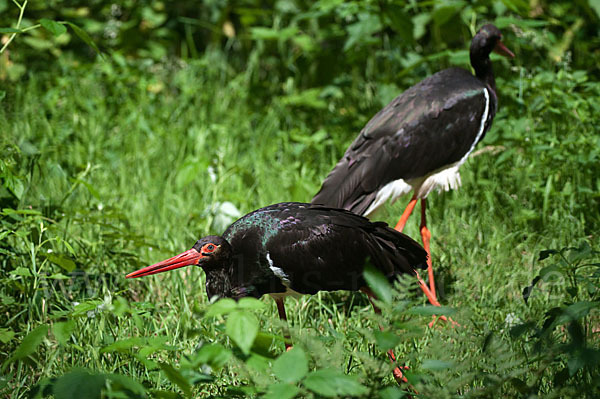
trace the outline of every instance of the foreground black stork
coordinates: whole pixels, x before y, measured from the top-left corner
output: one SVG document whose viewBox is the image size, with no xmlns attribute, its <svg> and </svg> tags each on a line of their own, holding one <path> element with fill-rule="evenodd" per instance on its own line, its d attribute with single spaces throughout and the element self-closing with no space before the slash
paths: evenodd
<svg viewBox="0 0 600 399">
<path fill-rule="evenodd" d="M 236 299 L 247 296 L 258 298 L 269 293 L 276 301 L 280 319 L 286 320 L 284 301 L 285 295 L 304 294 L 314 294 L 320 291 L 349 290 L 363 290 L 372 298 L 363 277 L 363 270 L 368 261 L 391 280 L 401 273 L 415 274 L 415 269 L 426 269 L 427 253 L 420 245 L 409 237 L 389 227 L 383 222 L 371 222 L 365 218 L 345 210 L 315 205 L 289 202 L 272 205 L 257 210 L 242 217 L 226 229 L 222 236 L 209 236 L 199 239 L 192 248 L 174 257 L 128 274 L 126 278 L 136 278 L 192 265 L 201 267 L 206 275 L 206 291 L 209 298 L 231 297 Z M 393 372 L 397 381 L 407 381 L 397 367 Z M 394 352 L 388 351 L 389 358 L 395 362 Z"/>
<path fill-rule="evenodd" d="M 493 25 L 489 24 L 482 27 L 473 38 L 470 47 L 470 60 L 476 76 L 461 68 L 445 69 L 416 84 L 397 97 L 370 120 L 325 180 L 320 190 L 313 199 L 312 203 L 347 209 L 358 214 L 370 216 L 388 200 L 395 201 L 398 197 L 413 191 L 413 196 L 395 228 L 401 232 L 419 198 L 422 206 L 420 230 L 424 247 L 429 255 L 431 234 L 426 225 L 426 197 L 434 188 L 447 190 L 457 188 L 460 184 L 459 168 L 490 128 L 497 109 L 496 85 L 489 55 L 493 51 L 509 57 L 514 57 L 513 53 L 505 47 L 501 40 L 501 32 Z M 428 261 L 429 288 L 419 276 L 421 287 L 432 304 L 438 306 L 430 255 Z"/>
</svg>

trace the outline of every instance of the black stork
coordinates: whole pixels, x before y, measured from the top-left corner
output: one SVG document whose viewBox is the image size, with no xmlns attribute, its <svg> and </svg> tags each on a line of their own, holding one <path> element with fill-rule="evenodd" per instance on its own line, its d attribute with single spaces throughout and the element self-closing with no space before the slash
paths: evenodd
<svg viewBox="0 0 600 399">
<path fill-rule="evenodd" d="M 137 278 L 193 265 L 202 267 L 206 275 L 206 291 L 209 298 L 230 297 L 236 299 L 247 296 L 258 298 L 269 293 L 276 301 L 280 319 L 287 321 L 284 302 L 286 295 L 314 294 L 320 291 L 351 290 L 362 290 L 372 299 L 363 277 L 363 270 L 368 261 L 391 280 L 401 273 L 415 274 L 415 269 L 426 269 L 427 253 L 420 245 L 409 237 L 389 227 L 383 222 L 371 222 L 366 218 L 345 210 L 309 204 L 289 202 L 267 206 L 245 215 L 226 229 L 222 236 L 211 235 L 198 240 L 192 248 L 174 257 L 128 274 L 126 278 Z M 393 372 L 397 381 L 407 381 L 397 367 Z M 395 362 L 394 352 L 388 351 L 389 358 Z"/>
<path fill-rule="evenodd" d="M 470 47 L 470 60 L 476 76 L 461 68 L 451 68 L 440 71 L 408 89 L 375 115 L 366 125 L 325 180 L 320 190 L 313 199 L 312 203 L 347 209 L 358 214 L 370 216 L 388 200 L 395 201 L 398 197 L 413 191 L 413 196 L 396 226 L 396 230 L 402 231 L 407 220 L 419 199 L 421 200 L 421 218 L 420 231 L 424 247 L 430 255 L 430 241 L 431 234 L 426 225 L 426 197 L 435 187 L 438 191 L 458 188 L 460 184 L 459 168 L 490 128 L 497 109 L 496 85 L 489 55 L 492 51 L 511 58 L 515 56 L 502 42 L 500 29 L 488 23 L 481 28 L 473 38 Z M 419 276 L 421 287 L 432 305 L 438 305 L 430 256 L 428 260 L 429 288 Z"/>
</svg>

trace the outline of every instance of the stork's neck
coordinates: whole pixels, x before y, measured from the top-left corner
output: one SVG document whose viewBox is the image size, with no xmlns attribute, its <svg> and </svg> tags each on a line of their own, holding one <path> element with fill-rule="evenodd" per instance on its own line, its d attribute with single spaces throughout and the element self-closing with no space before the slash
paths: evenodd
<svg viewBox="0 0 600 399">
<path fill-rule="evenodd" d="M 471 64 L 474 68 L 476 77 L 485 83 L 495 94 L 496 90 L 495 80 L 491 61 L 488 54 L 482 54 L 481 51 L 470 51 L 470 58 Z"/>
<path fill-rule="evenodd" d="M 214 295 L 220 298 L 231 297 L 231 280 L 228 272 L 230 267 L 223 267 L 225 268 L 211 269 L 204 269 L 206 276 L 206 290 L 209 301 Z"/>
</svg>

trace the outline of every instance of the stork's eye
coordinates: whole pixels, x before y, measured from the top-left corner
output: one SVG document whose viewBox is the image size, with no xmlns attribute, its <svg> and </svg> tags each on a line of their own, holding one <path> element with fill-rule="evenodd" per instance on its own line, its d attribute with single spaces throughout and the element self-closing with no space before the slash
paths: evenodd
<svg viewBox="0 0 600 399">
<path fill-rule="evenodd" d="M 207 253 L 213 252 L 216 248 L 216 246 L 214 244 L 210 243 L 211 244 L 207 244 L 202 247 L 202 252 Z"/>
</svg>

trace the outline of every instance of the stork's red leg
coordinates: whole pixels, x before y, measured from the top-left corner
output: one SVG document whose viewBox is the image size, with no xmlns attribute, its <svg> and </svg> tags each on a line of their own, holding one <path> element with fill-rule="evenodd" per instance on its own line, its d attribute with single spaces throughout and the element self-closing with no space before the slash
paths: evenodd
<svg viewBox="0 0 600 399">
<path fill-rule="evenodd" d="M 412 198 L 405 209 L 400 219 L 394 229 L 401 232 L 405 226 L 408 219 L 415 207 L 418 200 L 415 194 Z M 440 306 L 434 293 L 432 293 L 427 285 L 420 276 L 418 272 L 415 271 L 421 288 L 425 294 L 430 303 L 435 306 Z M 431 268 L 431 258 L 429 248 L 429 241 L 427 241 L 427 247 L 425 247 L 428 255 L 428 269 Z M 423 218 L 423 212 L 422 215 Z"/>
<path fill-rule="evenodd" d="M 412 198 L 405 209 L 400 219 L 395 227 L 395 230 L 402 232 L 405 225 L 415 206 L 417 202 L 417 200 L 416 195 L 412 197 Z"/>
<path fill-rule="evenodd" d="M 375 297 L 374 293 L 370 289 L 366 287 L 362 287 L 360 290 L 367 295 L 368 298 L 376 314 L 381 314 L 381 310 L 377 307 L 373 301 Z M 393 375 L 396 381 L 399 385 L 402 383 L 407 383 L 408 381 L 399 367 L 395 367 L 393 371 Z M 394 353 L 392 349 L 387 351 L 388 357 L 393 364 L 397 363 L 396 362 L 396 358 Z M 408 366 L 402 366 L 402 369 L 408 369 Z M 380 326 L 379 326 L 380 330 L 384 329 Z"/>
<path fill-rule="evenodd" d="M 284 298 L 282 297 L 274 297 L 274 299 L 277 305 L 280 320 L 284 321 L 286 326 L 284 334 L 286 351 L 290 350 L 292 348 L 291 339 L 289 332 L 286 313 L 284 303 Z"/>
<path fill-rule="evenodd" d="M 430 248 L 430 244 L 431 234 L 429 230 L 426 225 L 426 197 L 421 200 L 421 218 L 420 231 L 424 248 L 427 252 L 428 256 L 427 262 L 428 268 L 429 288 L 432 295 L 437 300 L 434 278 Z"/>
<path fill-rule="evenodd" d="M 426 225 L 426 200 L 424 197 L 421 201 L 421 220 L 420 229 L 423 245 L 428 255 L 427 266 L 428 264 L 428 269 L 429 289 L 425 284 L 425 283 L 421 278 L 417 272 L 417 275 L 421 287 L 427 296 L 431 304 L 435 306 L 441 306 L 437 299 L 431 255 L 430 248 L 431 233 Z M 459 324 L 444 316 L 439 316 L 440 320 L 446 321 L 450 320 L 453 326 L 459 326 Z M 435 323 L 437 316 L 433 316 L 433 321 L 429 322 L 429 327 L 432 327 Z"/>
</svg>

